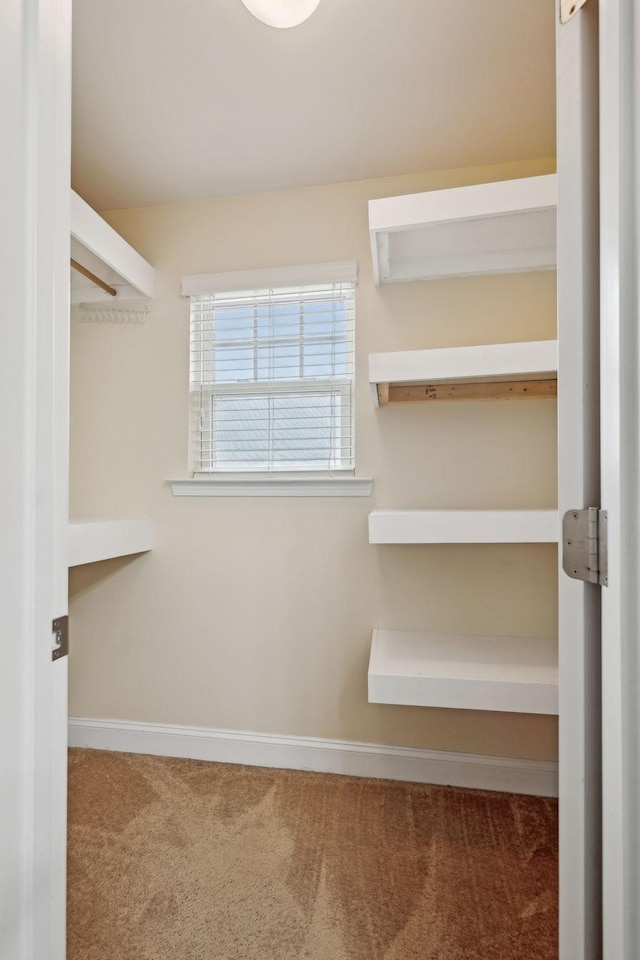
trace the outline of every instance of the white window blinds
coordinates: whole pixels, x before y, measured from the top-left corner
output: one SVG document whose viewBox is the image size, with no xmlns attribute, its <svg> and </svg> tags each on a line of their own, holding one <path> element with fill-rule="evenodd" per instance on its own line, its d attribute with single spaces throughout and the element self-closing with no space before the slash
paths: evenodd
<svg viewBox="0 0 640 960">
<path fill-rule="evenodd" d="M 192 467 L 195 473 L 230 472 L 340 471 L 354 468 L 354 281 L 191 295 L 191 363 L 190 370 Z"/>
</svg>

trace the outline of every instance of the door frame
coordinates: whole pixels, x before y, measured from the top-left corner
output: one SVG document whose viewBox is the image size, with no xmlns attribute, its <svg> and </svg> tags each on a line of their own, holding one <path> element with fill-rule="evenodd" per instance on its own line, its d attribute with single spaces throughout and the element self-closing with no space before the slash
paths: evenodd
<svg viewBox="0 0 640 960">
<path fill-rule="evenodd" d="M 590 0 L 566 24 L 560 21 L 560 1 L 557 5 L 558 292 L 558 503 L 560 519 L 567 510 L 600 505 L 599 392 L 598 53 L 598 0 Z M 561 960 L 601 960 L 601 822 L 600 587 L 567 577 L 559 555 L 559 863 L 560 909 L 559 953 Z"/>
<path fill-rule="evenodd" d="M 0 113 L 4 142 L 10 146 L 0 155 L 0 290 L 0 441 L 3 453 L 0 505 L 0 600 L 3 624 L 2 665 L 0 672 L 0 861 L 2 865 L 0 899 L 0 944 L 2 955 L 17 960 L 65 960 L 67 659 L 52 660 L 52 619 L 67 614 L 69 263 L 71 0 L 3 0 L 0 40 Z"/>
<path fill-rule="evenodd" d="M 640 806 L 640 710 L 637 697 L 640 683 L 640 335 L 639 331 L 640 171 L 640 77 L 637 51 L 640 40 L 640 3 L 636 0 L 600 0 L 601 203 L 601 343 L 602 503 L 608 514 L 609 579 L 602 601 L 603 861 L 604 960 L 637 960 L 640 937 L 640 828 L 638 822 Z"/>
</svg>

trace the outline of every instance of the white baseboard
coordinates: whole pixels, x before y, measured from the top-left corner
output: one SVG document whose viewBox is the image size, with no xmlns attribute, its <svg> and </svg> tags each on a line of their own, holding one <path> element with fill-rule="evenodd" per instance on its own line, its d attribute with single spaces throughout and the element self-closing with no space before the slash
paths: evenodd
<svg viewBox="0 0 640 960">
<path fill-rule="evenodd" d="M 284 736 L 236 731 L 101 719 L 71 718 L 69 722 L 69 746 L 259 766 L 320 772 L 546 796 L 558 796 L 558 763 L 438 751 L 308 737 Z"/>
</svg>

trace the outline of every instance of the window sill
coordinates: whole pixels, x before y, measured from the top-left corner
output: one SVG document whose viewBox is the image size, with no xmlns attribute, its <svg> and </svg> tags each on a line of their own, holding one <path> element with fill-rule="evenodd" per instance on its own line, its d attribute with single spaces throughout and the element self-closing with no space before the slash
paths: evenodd
<svg viewBox="0 0 640 960">
<path fill-rule="evenodd" d="M 314 477 L 267 477 L 227 478 L 222 476 L 168 480 L 174 496 L 266 497 L 369 497 L 373 489 L 373 480 L 369 478 L 357 478 L 352 476 Z"/>
</svg>

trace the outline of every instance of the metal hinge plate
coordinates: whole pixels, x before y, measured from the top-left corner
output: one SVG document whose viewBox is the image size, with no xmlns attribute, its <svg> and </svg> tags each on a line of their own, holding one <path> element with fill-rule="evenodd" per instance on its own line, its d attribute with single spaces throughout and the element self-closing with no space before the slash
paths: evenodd
<svg viewBox="0 0 640 960">
<path fill-rule="evenodd" d="M 55 661 L 68 655 L 69 651 L 69 641 L 68 616 L 56 618 L 52 622 L 53 641 L 52 654 L 52 660 Z"/>
<path fill-rule="evenodd" d="M 608 586 L 607 535 L 607 511 L 590 507 L 584 509 L 567 511 L 563 518 L 562 530 L 563 540 L 563 570 L 570 577 L 603 586 Z"/>
<path fill-rule="evenodd" d="M 562 24 L 569 22 L 572 18 L 585 4 L 588 0 L 560 0 L 560 20 Z"/>
</svg>

